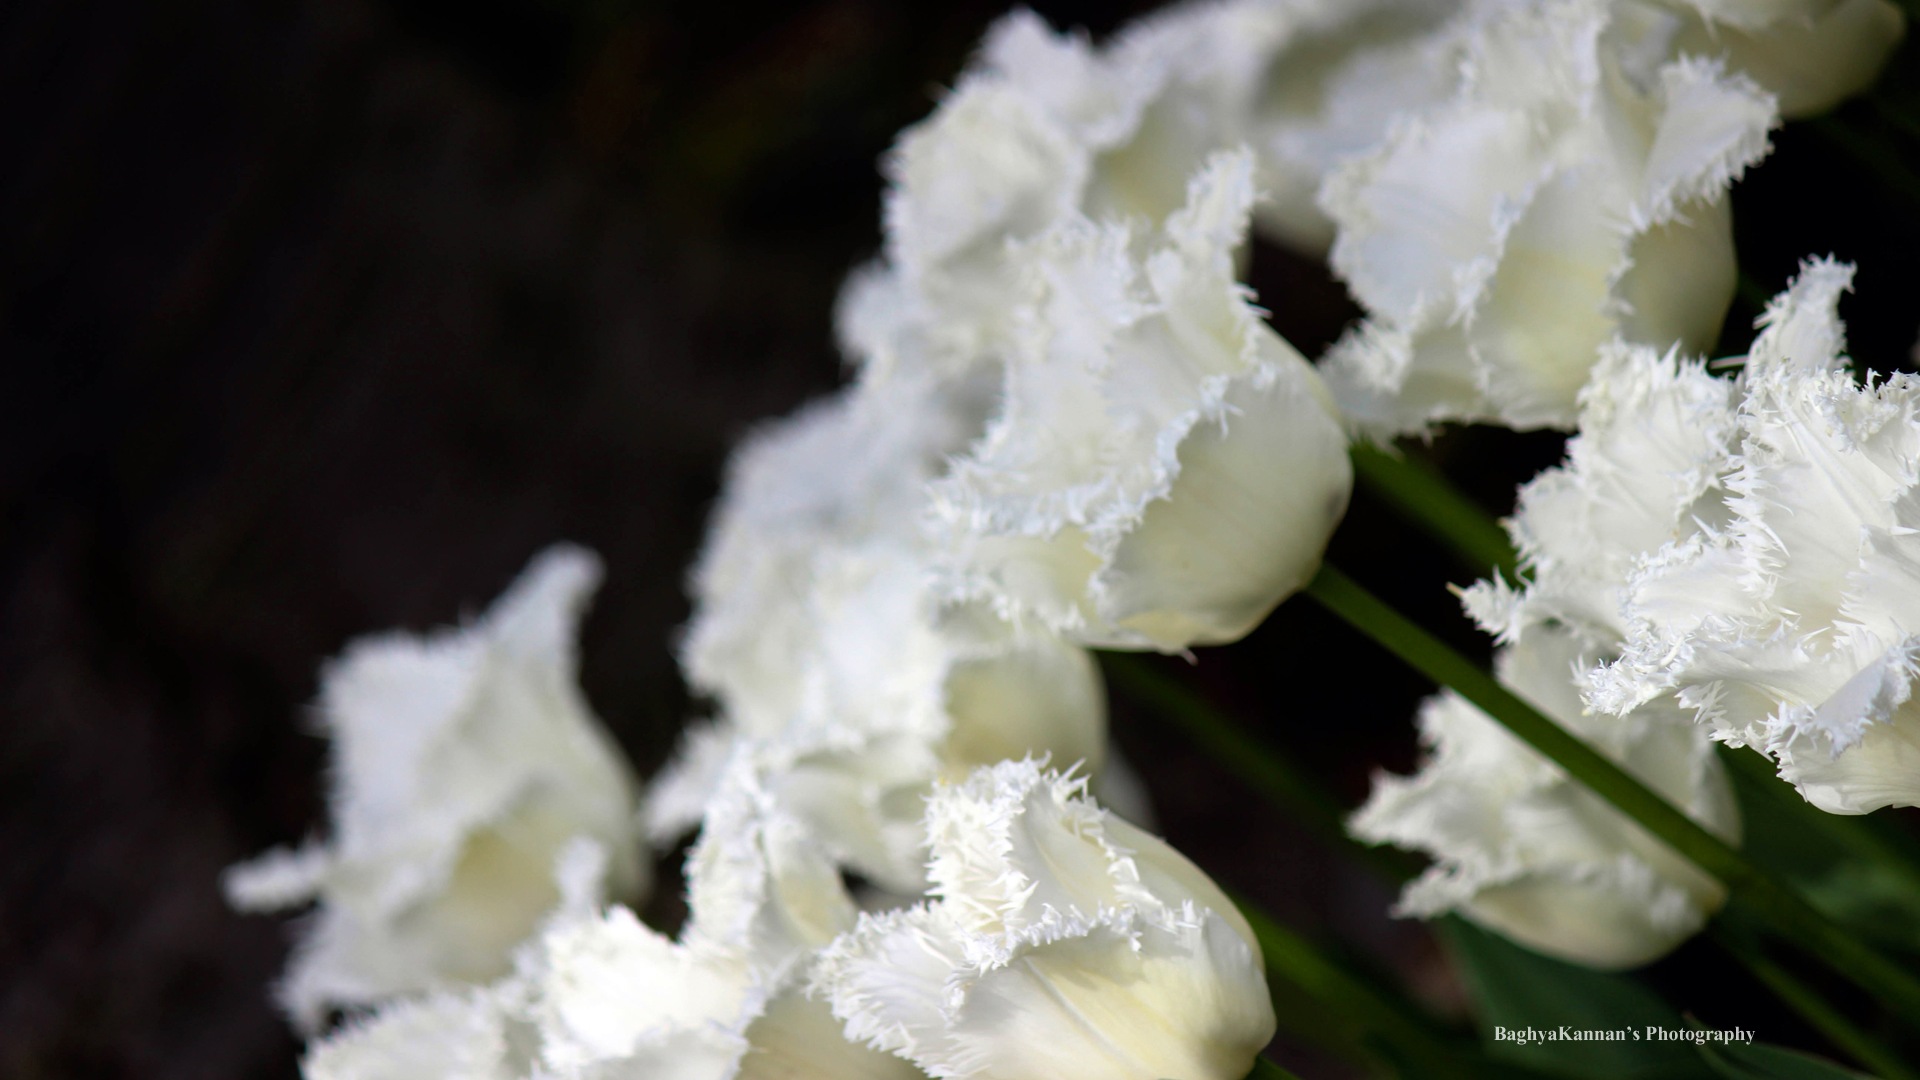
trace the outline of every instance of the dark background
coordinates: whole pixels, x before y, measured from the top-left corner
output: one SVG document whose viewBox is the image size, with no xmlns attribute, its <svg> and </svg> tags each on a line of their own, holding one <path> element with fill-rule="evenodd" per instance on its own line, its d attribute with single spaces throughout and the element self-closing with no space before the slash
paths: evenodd
<svg viewBox="0 0 1920 1080">
<path fill-rule="evenodd" d="M 878 157 L 899 128 L 925 114 L 1001 4 L 968 0 L 932 8 L 859 0 L 776 6 L 643 4 L 619 0 L 234 0 L 182 3 L 22 1 L 0 6 L 0 1076 L 288 1077 L 298 1050 L 266 998 L 289 935 L 284 922 L 228 913 L 214 883 L 224 865 L 321 827 L 324 745 L 306 732 L 317 664 L 358 633 L 448 623 L 483 606 L 541 545 L 565 537 L 599 549 L 610 572 L 586 629 L 584 683 L 597 709 L 649 774 L 691 710 L 669 650 L 687 609 L 681 588 L 727 448 L 743 429 L 837 383 L 829 313 L 842 275 L 878 247 Z M 1736 197 L 1743 261 L 1760 295 L 1779 289 L 1801 255 L 1831 251 L 1863 264 L 1848 311 L 1855 353 L 1882 369 L 1909 365 L 1920 318 L 1920 199 L 1911 91 L 1898 88 L 1844 111 L 1841 128 L 1792 128 Z M 1388 921 L 1389 888 L 1271 812 L 1143 710 L 1117 700 L 1114 726 L 1154 792 L 1164 832 L 1199 863 L 1303 929 L 1394 968 L 1442 1010 L 1463 1010 L 1463 995 L 1421 927 Z M 1243 644 L 1165 666 L 1270 735 L 1356 805 L 1372 767 L 1412 765 L 1410 714 L 1424 684 L 1304 603 L 1294 603 Z M 1362 494 L 1333 549 L 1338 561 L 1422 620 L 1485 655 L 1440 584 L 1472 576 Z M 1312 355 L 1355 314 L 1322 268 L 1263 247 L 1252 275 L 1279 328 Z M 1556 437 L 1479 431 L 1444 438 L 1431 453 L 1495 513 L 1509 508 L 1513 485 L 1558 457 Z M 1680 1003 L 1707 986 L 1717 1002 L 1748 1000 L 1743 976 L 1691 945 L 1652 974 Z M 1138 5 L 1038 4 L 1054 23 L 1108 30 Z M 1798 1029 L 1757 999 L 1736 1020 L 1788 1042 Z M 1295 1046 L 1281 1056 L 1309 1077 L 1346 1075 Z M 1755 306 L 1737 303 L 1723 351 L 1741 351 Z M 651 915 L 677 917 L 671 876 Z M 1864 132 L 1877 162 L 1840 149 Z"/>
</svg>

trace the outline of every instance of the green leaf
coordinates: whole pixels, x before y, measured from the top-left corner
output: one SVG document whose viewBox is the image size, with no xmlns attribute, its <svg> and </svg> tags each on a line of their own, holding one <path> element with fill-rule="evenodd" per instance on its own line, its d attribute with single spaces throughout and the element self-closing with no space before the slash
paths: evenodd
<svg viewBox="0 0 1920 1080">
<path fill-rule="evenodd" d="M 1730 1044 L 1715 1046 L 1703 1044 L 1699 1048 L 1699 1054 L 1716 1076 L 1732 1080 L 1864 1080 L 1864 1074 L 1845 1069 L 1827 1060 L 1792 1050 L 1761 1044 L 1750 1045 Z"/>
<path fill-rule="evenodd" d="M 1479 1019 L 1489 1055 L 1572 1077 L 1696 1078 L 1709 1076 L 1690 1043 L 1636 1039 L 1632 1035 L 1649 1027 L 1683 1029 L 1688 1025 L 1678 1012 L 1648 988 L 1628 976 L 1595 971 L 1542 956 L 1455 917 L 1437 925 L 1479 1007 Z M 1571 1031 L 1610 1031 L 1623 1033 L 1619 1041 L 1519 1041 L 1495 1038 L 1496 1030 L 1557 1032 L 1564 1028 Z"/>
</svg>

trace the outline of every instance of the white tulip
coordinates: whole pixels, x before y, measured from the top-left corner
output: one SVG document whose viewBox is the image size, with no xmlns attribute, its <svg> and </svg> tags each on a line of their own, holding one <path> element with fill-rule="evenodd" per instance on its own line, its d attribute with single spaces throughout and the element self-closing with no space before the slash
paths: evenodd
<svg viewBox="0 0 1920 1080">
<path fill-rule="evenodd" d="M 934 549 L 922 531 L 929 483 L 978 428 L 985 408 L 947 385 L 904 376 L 853 389 L 760 433 L 736 454 L 710 539 L 692 578 L 696 609 L 681 655 L 691 683 L 720 704 L 720 725 L 693 733 L 649 800 L 649 822 L 656 839 L 666 841 L 699 819 L 722 763 L 738 753 L 753 757 L 786 807 L 806 819 L 836 858 L 896 892 L 918 893 L 924 880 L 919 828 L 921 798 L 931 780 L 983 763 L 1040 752 L 1098 769 L 1106 747 L 1104 693 L 1090 657 L 1043 629 L 1017 629 L 978 612 L 947 613 L 930 584 Z"/>
<path fill-rule="evenodd" d="M 1087 644 L 1168 650 L 1236 640 L 1315 573 L 1327 538 L 1343 514 L 1352 481 L 1345 441 L 1311 367 L 1265 323 L 1234 275 L 1232 252 L 1245 236 L 1253 196 L 1251 156 L 1238 152 L 1216 156 L 1191 182 L 1187 205 L 1152 233 L 1075 218 L 1016 251 L 1024 295 L 1017 348 L 1006 362 L 1001 407 L 985 436 L 936 486 L 937 530 L 953 559 L 944 585 L 955 600 L 984 605 L 1019 623 L 1035 622 Z"/>
<path fill-rule="evenodd" d="M 1244 921 L 1211 880 L 1163 842 L 1101 811 L 1084 794 L 1084 784 L 1027 760 L 982 768 L 963 784 L 937 788 L 926 813 L 934 900 L 911 909 L 861 917 L 858 927 L 826 948 L 814 970 L 811 984 L 845 1023 L 847 1036 L 897 1055 L 942 1078 L 1159 1078 L 1239 1080 L 1276 1026 L 1257 945 Z"/>
<path fill-rule="evenodd" d="M 644 886 L 633 782 L 618 748 L 595 719 L 576 682 L 576 625 L 601 572 L 596 556 L 564 545 L 542 553 L 489 611 L 473 624 L 423 637 L 399 633 L 356 641 L 323 672 L 319 716 L 333 742 L 332 839 L 294 852 L 279 850 L 230 869 L 225 884 L 233 904 L 247 911 L 319 901 L 279 991 L 282 1000 L 302 1026 L 314 1027 L 329 1006 L 364 1004 L 450 982 L 482 982 L 507 972 L 513 951 L 560 898 L 551 868 L 557 852 L 577 836 L 596 840 L 614 854 L 607 864 L 608 886 L 616 895 L 635 896 Z"/>
<path fill-rule="evenodd" d="M 1633 578 L 1627 600 L 1630 634 L 1622 660 L 1596 674 L 1591 704 L 1615 713 L 1673 692 L 1720 740 L 1767 753 L 1808 801 L 1829 812 L 1853 814 L 1920 803 L 1920 704 L 1910 704 L 1920 647 L 1912 616 L 1920 597 L 1920 509 L 1915 462 L 1920 460 L 1920 382 L 1905 373 L 1862 386 L 1847 369 L 1837 301 L 1850 284 L 1852 269 L 1825 261 L 1810 263 L 1790 289 L 1771 304 L 1740 381 L 1744 392 L 1719 524 L 1648 559 Z"/>
<path fill-rule="evenodd" d="M 1632 28 L 1603 0 L 1558 0 L 1490 9 L 1466 45 L 1465 79 L 1453 99 L 1398 121 L 1377 149 L 1336 169 L 1323 188 L 1322 204 L 1340 228 L 1330 256 L 1369 318 L 1330 351 L 1321 369 L 1355 426 L 1380 436 L 1420 430 L 1443 420 L 1487 420 L 1521 428 L 1572 425 L 1579 393 L 1602 345 L 1616 336 L 1657 347 L 1703 349 L 1715 339 L 1736 280 L 1726 191 L 1733 179 L 1765 153 L 1776 112 L 1770 95 L 1711 61 L 1690 57 L 1665 62 L 1628 40 Z"/>
<path fill-rule="evenodd" d="M 1735 419 L 1732 382 L 1716 378 L 1700 363 L 1617 342 L 1606 347 L 1580 399 L 1579 433 L 1567 445 L 1566 462 L 1524 485 L 1510 526 L 1528 576 L 1517 589 L 1497 579 L 1478 583 L 1462 595 L 1469 613 L 1504 642 L 1495 670 L 1510 688 L 1723 837 L 1738 838 L 1739 816 L 1707 734 L 1671 702 L 1650 704 L 1624 717 L 1595 716 L 1581 707 L 1584 672 L 1616 654 L 1627 631 L 1620 609 L 1634 565 L 1647 553 L 1693 534 L 1717 497 Z M 1357 836 L 1429 852 L 1436 864 L 1402 895 L 1399 912 L 1424 917 L 1454 911 L 1546 954 L 1601 968 L 1629 967 L 1656 959 L 1693 934 L 1724 899 L 1723 889 L 1466 701 L 1450 693 L 1429 699 L 1418 720 L 1430 757 L 1413 777 L 1382 776 L 1352 826 Z"/>
<path fill-rule="evenodd" d="M 1601 969 L 1627 968 L 1657 959 L 1695 933 L 1726 898 L 1722 886 L 1466 701 L 1449 692 L 1429 699 L 1418 718 L 1428 757 L 1414 777 L 1376 775 L 1373 793 L 1350 825 L 1359 838 L 1421 850 L 1435 857 L 1435 865 L 1404 890 L 1396 913 L 1421 917 L 1456 912 L 1538 952 Z M 1677 707 L 1648 706 L 1624 718 L 1583 713 L 1574 675 L 1594 661 L 1571 632 L 1559 626 L 1538 626 L 1498 654 L 1495 672 L 1513 691 L 1688 813 L 1699 823 L 1730 841 L 1739 839 L 1739 815 L 1709 740 Z"/>
<path fill-rule="evenodd" d="M 885 250 L 880 260 L 850 277 L 836 319 L 843 347 L 872 381 L 906 369 L 950 377 L 994 364 L 1018 332 L 1007 316 L 1021 298 L 1007 264 L 1008 243 L 1033 239 L 1065 219 L 1139 220 L 1151 228 L 1182 207 L 1190 177 L 1212 153 L 1244 143 L 1274 47 L 1298 25 L 1336 21 L 1334 4 L 1316 15 L 1259 3 L 1187 5 L 1133 24 L 1098 50 L 1083 35 L 1057 34 L 1031 12 L 1017 11 L 994 24 L 974 62 L 932 116 L 904 131 L 886 160 Z"/>
</svg>

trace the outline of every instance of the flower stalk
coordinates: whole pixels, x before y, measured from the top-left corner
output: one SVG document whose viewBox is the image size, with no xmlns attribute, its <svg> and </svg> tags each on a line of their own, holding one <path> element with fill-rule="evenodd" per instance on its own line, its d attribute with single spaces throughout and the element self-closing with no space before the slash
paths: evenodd
<svg viewBox="0 0 1920 1080">
<path fill-rule="evenodd" d="M 1256 1059 L 1253 1070 L 1249 1074 L 1247 1080 L 1298 1080 L 1297 1075 L 1262 1057 Z"/>
<path fill-rule="evenodd" d="M 1405 518 L 1428 531 L 1478 573 L 1494 570 L 1511 580 L 1517 575 L 1517 558 L 1504 532 L 1483 510 L 1431 468 L 1397 451 L 1393 451 L 1364 440 L 1355 443 L 1350 451 L 1357 481 Z"/>
</svg>

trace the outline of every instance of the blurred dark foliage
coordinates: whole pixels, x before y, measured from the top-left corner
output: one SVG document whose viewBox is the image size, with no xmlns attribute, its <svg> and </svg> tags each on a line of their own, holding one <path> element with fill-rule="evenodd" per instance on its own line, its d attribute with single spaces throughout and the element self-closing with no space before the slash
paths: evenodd
<svg viewBox="0 0 1920 1080">
<path fill-rule="evenodd" d="M 656 769 L 691 710 L 670 652 L 687 607 L 680 587 L 728 448 L 743 430 L 838 382 L 829 318 L 841 275 L 878 246 L 878 157 L 900 127 L 925 114 L 1002 4 L 969 0 L 933 7 L 850 0 L 768 7 L 591 0 L 212 0 L 166 3 L 21 0 L 0 7 L 0 1076 L 291 1077 L 297 1048 L 268 1001 L 290 932 L 283 921 L 229 914 L 215 888 L 225 864 L 322 827 L 325 748 L 306 725 L 319 662 L 357 633 L 447 623 L 484 605 L 540 545 L 564 537 L 594 546 L 610 567 L 584 641 L 586 690 L 645 773 Z M 1920 313 L 1920 140 L 1906 62 L 1891 92 L 1780 136 L 1776 155 L 1737 190 L 1742 258 L 1762 295 L 1778 288 L 1803 254 L 1832 252 L 1863 265 L 1848 315 L 1856 355 L 1881 367 L 1908 366 Z M 1162 830 L 1201 864 L 1296 925 L 1404 977 L 1444 1010 L 1465 1005 L 1426 932 L 1385 918 L 1391 890 L 1255 801 L 1143 712 L 1118 701 L 1115 730 L 1154 792 Z M 1307 604 L 1291 603 L 1243 645 L 1167 664 L 1359 802 L 1371 768 L 1412 766 L 1409 714 L 1426 686 Z M 1473 576 L 1363 495 L 1333 548 L 1343 566 L 1466 648 L 1487 652 L 1440 584 Z M 1443 438 L 1429 451 L 1493 512 L 1507 509 L 1514 484 L 1558 458 L 1557 437 L 1472 430 Z M 1312 354 L 1354 315 L 1321 267 L 1262 248 L 1253 279 L 1281 329 Z M 1680 1004 L 1789 1042 L 1799 1030 L 1697 944 L 1651 973 Z M 1054 23 L 1107 31 L 1139 5 L 1036 4 Z M 1756 307 L 1737 303 L 1724 352 L 1741 351 Z M 1307 1076 L 1346 1075 L 1298 1049 L 1281 1053 Z M 1843 152 L 1849 138 L 1881 149 L 1877 165 Z M 671 885 L 650 914 L 677 918 Z"/>
</svg>

